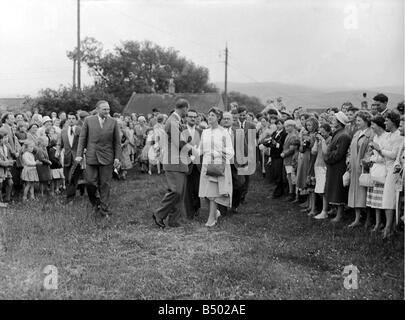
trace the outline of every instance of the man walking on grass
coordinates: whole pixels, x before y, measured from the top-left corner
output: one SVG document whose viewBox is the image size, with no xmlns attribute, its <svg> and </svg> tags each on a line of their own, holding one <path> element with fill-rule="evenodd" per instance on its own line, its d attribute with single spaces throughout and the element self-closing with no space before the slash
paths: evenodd
<svg viewBox="0 0 405 320">
<path fill-rule="evenodd" d="M 157 226 L 163 229 L 165 226 L 164 219 L 168 218 L 168 225 L 171 227 L 179 227 L 180 225 L 178 221 L 180 216 L 180 210 L 184 207 L 182 204 L 185 190 L 186 180 L 186 174 L 188 171 L 188 165 L 184 161 L 180 155 L 180 152 L 186 143 L 186 141 L 181 140 L 181 136 L 182 126 L 181 121 L 182 117 L 186 115 L 189 107 L 188 101 L 184 99 L 179 99 L 176 103 L 174 112 L 168 118 L 165 125 L 165 132 L 168 138 L 166 142 L 163 164 L 168 187 L 168 191 L 165 195 L 161 202 L 161 207 L 153 214 L 153 218 Z"/>
<path fill-rule="evenodd" d="M 83 160 L 83 153 L 86 148 L 86 169 L 87 191 L 90 201 L 95 211 L 104 217 L 109 217 L 112 213 L 109 208 L 110 184 L 112 178 L 113 168 L 119 166 L 119 159 L 121 156 L 121 150 L 120 135 L 117 121 L 110 117 L 110 107 L 107 101 L 101 100 L 96 104 L 97 114 L 86 118 L 81 129 L 75 161 L 80 162 Z M 95 196 L 98 190 L 100 197 Z"/>
</svg>

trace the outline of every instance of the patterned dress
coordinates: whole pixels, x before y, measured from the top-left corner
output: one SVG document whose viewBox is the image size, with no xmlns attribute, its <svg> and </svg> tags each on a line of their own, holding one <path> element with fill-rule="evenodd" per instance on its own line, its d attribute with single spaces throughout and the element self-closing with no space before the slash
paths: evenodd
<svg viewBox="0 0 405 320">
<path fill-rule="evenodd" d="M 384 188 L 384 184 L 375 183 L 374 187 L 369 187 L 367 191 L 366 206 L 378 209 L 382 209 L 383 196 Z M 377 143 L 381 148 L 386 144 L 387 138 L 388 133 L 384 132 L 380 136 L 374 135 L 373 142 Z M 384 159 L 373 149 L 373 156 L 369 159 L 377 163 L 383 163 Z"/>
</svg>

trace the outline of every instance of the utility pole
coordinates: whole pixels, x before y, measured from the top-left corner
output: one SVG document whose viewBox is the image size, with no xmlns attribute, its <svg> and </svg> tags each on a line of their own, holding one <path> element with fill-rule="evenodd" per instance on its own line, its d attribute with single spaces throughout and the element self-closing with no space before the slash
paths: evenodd
<svg viewBox="0 0 405 320">
<path fill-rule="evenodd" d="M 227 45 L 226 43 L 225 54 L 225 86 L 224 84 L 225 99 L 224 104 L 225 102 L 225 110 L 228 111 L 229 111 L 228 103 L 227 90 L 227 76 L 228 58 L 228 50 Z"/>
<path fill-rule="evenodd" d="M 76 88 L 76 59 L 77 58 L 73 57 L 73 89 L 75 92 Z"/>
<path fill-rule="evenodd" d="M 81 90 L 81 57 L 80 38 L 80 0 L 77 0 L 77 78 L 78 76 L 77 83 L 77 87 L 80 92 Z"/>
</svg>

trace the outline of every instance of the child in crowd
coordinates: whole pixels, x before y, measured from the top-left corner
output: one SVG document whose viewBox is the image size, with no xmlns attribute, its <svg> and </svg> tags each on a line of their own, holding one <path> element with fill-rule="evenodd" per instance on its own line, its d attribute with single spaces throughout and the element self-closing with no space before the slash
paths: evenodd
<svg viewBox="0 0 405 320">
<path fill-rule="evenodd" d="M 30 199 L 35 200 L 34 192 L 34 188 L 35 182 L 39 181 L 36 166 L 41 163 L 39 160 L 35 160 L 34 153 L 33 155 L 35 144 L 31 140 L 26 140 L 23 145 L 22 152 L 22 160 L 23 168 L 21 176 L 22 179 L 25 183 L 23 195 L 23 201 L 27 201 L 28 192 L 30 195 Z"/>
<path fill-rule="evenodd" d="M 7 203 L 3 203 L 2 190 L 4 184 L 6 191 L 6 196 L 5 201 L 10 203 L 11 197 L 11 193 L 13 184 L 12 175 L 10 169 L 13 165 L 15 161 L 10 158 L 10 150 L 8 142 L 8 136 L 6 132 L 0 130 L 0 207 L 7 207 Z"/>
<path fill-rule="evenodd" d="M 146 172 L 146 167 L 148 164 L 148 173 L 151 174 L 151 166 L 149 162 L 149 149 L 153 147 L 154 142 L 154 132 L 152 128 L 148 128 L 145 133 L 146 137 L 146 140 L 145 145 L 140 156 L 141 168 L 142 172 Z"/>
<path fill-rule="evenodd" d="M 52 180 L 50 165 L 52 164 L 49 158 L 48 153 L 46 148 L 48 144 L 48 138 L 44 136 L 39 136 L 37 142 L 37 146 L 35 154 L 35 159 L 41 162 L 40 164 L 37 164 L 37 169 L 38 177 L 40 184 L 40 188 L 41 196 L 45 195 L 44 194 L 44 189 L 48 189 L 49 182 Z"/>
<path fill-rule="evenodd" d="M 60 157 L 56 157 L 56 149 L 57 151 L 56 145 L 57 143 L 55 139 L 52 139 L 47 149 L 48 151 L 49 161 L 50 159 L 51 164 L 50 166 L 52 179 L 51 186 L 51 192 L 50 190 L 51 195 L 58 194 L 60 193 L 60 188 L 62 179 L 64 179 L 63 168 L 60 159 Z"/>
<path fill-rule="evenodd" d="M 287 177 L 289 188 L 289 197 L 286 199 L 289 201 L 293 201 L 295 198 L 294 192 L 294 188 L 291 177 L 293 170 L 292 161 L 293 163 L 293 157 L 297 148 L 294 142 L 298 140 L 296 129 L 296 125 L 295 121 L 291 120 L 287 120 L 284 124 L 287 135 L 283 145 L 283 152 L 280 154 L 283 159 L 284 165 Z"/>
</svg>

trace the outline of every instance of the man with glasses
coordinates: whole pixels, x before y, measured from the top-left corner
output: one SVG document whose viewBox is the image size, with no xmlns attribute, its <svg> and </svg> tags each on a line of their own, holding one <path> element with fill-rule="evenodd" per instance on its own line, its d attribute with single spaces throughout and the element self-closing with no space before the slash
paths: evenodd
<svg viewBox="0 0 405 320">
<path fill-rule="evenodd" d="M 245 181 L 246 176 L 242 175 L 238 175 L 238 164 L 236 161 L 237 157 L 236 155 L 231 163 L 232 183 L 233 192 L 232 193 L 232 213 L 236 214 L 242 199 L 242 194 Z M 236 130 L 233 126 L 234 119 L 233 118 L 233 114 L 230 112 L 224 112 L 223 114 L 222 125 L 228 132 L 231 137 L 235 155 L 239 154 L 244 151 L 238 150 L 237 152 L 236 148 L 239 144 L 236 143 Z M 244 140 L 244 149 L 247 150 L 247 146 Z M 225 213 L 221 209 L 221 214 Z"/>
<path fill-rule="evenodd" d="M 199 215 L 199 211 L 201 206 L 199 195 L 199 188 L 201 169 L 201 163 L 199 155 L 193 155 L 190 150 L 189 154 L 190 156 L 190 162 L 188 165 L 188 170 L 186 178 L 186 187 L 184 203 L 186 213 L 188 218 L 193 219 L 194 217 Z M 187 113 L 186 120 L 186 128 L 182 133 L 184 141 L 189 141 L 188 143 L 194 147 L 198 147 L 202 131 L 201 129 L 197 127 L 196 122 L 198 115 L 197 111 L 193 109 L 189 109 Z"/>
</svg>

